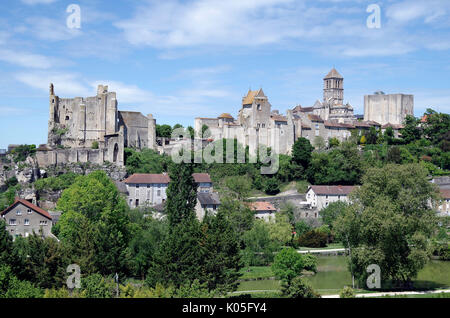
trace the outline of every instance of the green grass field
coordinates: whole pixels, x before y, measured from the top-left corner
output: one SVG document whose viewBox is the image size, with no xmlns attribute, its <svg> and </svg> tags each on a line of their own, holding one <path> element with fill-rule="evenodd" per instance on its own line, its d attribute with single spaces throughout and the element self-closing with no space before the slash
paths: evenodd
<svg viewBox="0 0 450 318">
<path fill-rule="evenodd" d="M 312 250 L 322 250 L 337 249 L 341 249 L 345 247 L 340 243 L 329 243 L 327 247 L 319 248 L 301 247 L 300 247 L 297 249 L 303 251 Z"/>
<path fill-rule="evenodd" d="M 332 294 L 338 294 L 341 289 L 345 286 L 351 286 L 352 282 L 351 275 L 347 268 L 347 261 L 345 256 L 318 256 L 318 271 L 316 275 L 306 277 L 316 291 L 323 295 Z M 414 281 L 415 288 L 420 289 L 450 288 L 450 262 L 431 260 L 419 273 L 417 278 Z M 238 291 L 266 290 L 271 291 L 280 291 L 280 282 L 276 280 L 270 280 L 265 278 L 274 276 L 270 267 L 251 267 L 249 272 L 245 272 L 241 279 L 254 279 L 259 278 L 262 280 L 247 281 L 241 282 L 238 288 Z M 421 296 L 433 297 L 431 295 L 416 295 Z M 369 291 L 361 291 L 365 293 Z"/>
</svg>

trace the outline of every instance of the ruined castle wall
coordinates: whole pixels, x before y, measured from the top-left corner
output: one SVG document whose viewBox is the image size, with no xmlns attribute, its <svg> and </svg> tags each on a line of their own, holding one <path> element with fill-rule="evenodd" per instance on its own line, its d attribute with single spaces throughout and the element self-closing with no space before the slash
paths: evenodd
<svg viewBox="0 0 450 318">
<path fill-rule="evenodd" d="M 123 111 L 119 111 L 119 124 L 124 126 L 124 141 L 126 147 L 135 148 L 139 149 L 148 148 L 148 144 L 149 140 L 148 135 L 148 118 L 142 114 L 138 112 Z"/>
<path fill-rule="evenodd" d="M 104 135 L 113 133 L 117 131 L 117 105 L 116 94 L 113 92 L 107 92 L 107 87 L 99 86 L 99 92 L 97 96 L 84 98 L 80 97 L 72 98 L 60 98 L 54 95 L 50 96 L 49 144 L 49 146 L 55 146 L 54 135 L 60 135 L 59 145 L 72 148 L 81 147 L 91 147 L 93 142 L 96 141 L 102 146 L 104 139 Z"/>
<path fill-rule="evenodd" d="M 393 124 L 402 124 L 407 115 L 414 115 L 414 95 L 394 94 L 385 95 L 383 94 L 376 94 L 374 95 L 366 95 L 364 98 L 364 120 L 377 122 L 382 125 L 390 123 Z"/>
</svg>

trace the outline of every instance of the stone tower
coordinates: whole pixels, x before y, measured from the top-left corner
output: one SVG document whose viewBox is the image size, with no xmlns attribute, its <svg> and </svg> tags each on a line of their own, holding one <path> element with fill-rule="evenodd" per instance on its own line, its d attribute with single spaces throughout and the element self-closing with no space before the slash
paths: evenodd
<svg viewBox="0 0 450 318">
<path fill-rule="evenodd" d="M 344 79 L 334 67 L 327 75 L 324 79 L 324 103 L 328 103 L 331 102 L 331 105 L 343 105 L 343 98 L 344 90 L 343 83 Z"/>
</svg>

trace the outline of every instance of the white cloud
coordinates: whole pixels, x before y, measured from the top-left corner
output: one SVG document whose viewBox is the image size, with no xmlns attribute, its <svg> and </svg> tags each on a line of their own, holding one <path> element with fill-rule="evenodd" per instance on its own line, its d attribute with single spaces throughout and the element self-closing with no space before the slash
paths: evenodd
<svg viewBox="0 0 450 318">
<path fill-rule="evenodd" d="M 132 103 L 143 104 L 147 103 L 155 98 L 151 92 L 144 90 L 135 85 L 128 85 L 121 82 L 115 81 L 109 81 L 106 80 L 102 81 L 95 81 L 89 85 L 96 91 L 98 85 L 107 85 L 109 91 L 113 91 L 117 93 L 117 98 L 119 103 L 123 104 L 124 103 Z"/>
<path fill-rule="evenodd" d="M 56 94 L 62 96 L 86 96 L 92 94 L 92 89 L 82 81 L 79 75 L 67 72 L 62 73 L 54 72 L 47 73 L 45 72 L 23 72 L 15 75 L 16 80 L 38 90 L 48 93 L 49 89 L 49 83 L 54 83 Z"/>
<path fill-rule="evenodd" d="M 422 19 L 426 23 L 431 23 L 438 22 L 439 18 L 447 16 L 446 19 L 448 24 L 448 16 L 450 8 L 450 3 L 446 0 L 429 0 L 425 1 L 409 0 L 393 4 L 387 8 L 386 15 L 392 23 L 406 24 L 418 19 Z"/>
<path fill-rule="evenodd" d="M 59 0 L 21 0 L 21 2 L 28 5 L 45 4 L 50 4 L 55 2 Z"/>
<path fill-rule="evenodd" d="M 0 113 L 2 116 L 6 116 L 21 115 L 26 113 L 30 110 L 16 107 L 0 106 Z"/>
<path fill-rule="evenodd" d="M 47 41 L 53 41 L 70 40 L 82 34 L 82 29 L 71 29 L 67 27 L 65 19 L 52 19 L 44 17 L 32 17 L 25 19 L 26 27 L 26 31 L 31 33 L 38 38 Z M 64 17 L 64 15 L 61 16 Z"/>
<path fill-rule="evenodd" d="M 48 57 L 42 55 L 36 54 L 10 50 L 6 49 L 0 49 L 0 60 L 6 62 L 17 65 L 22 67 L 42 69 L 47 69 L 52 67 L 52 63 Z"/>
</svg>

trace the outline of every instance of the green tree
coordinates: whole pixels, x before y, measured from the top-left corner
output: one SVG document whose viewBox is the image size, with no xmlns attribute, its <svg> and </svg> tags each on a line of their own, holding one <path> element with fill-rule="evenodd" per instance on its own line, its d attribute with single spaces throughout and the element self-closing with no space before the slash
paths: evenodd
<svg viewBox="0 0 450 318">
<path fill-rule="evenodd" d="M 279 193 L 280 191 L 280 184 L 277 178 L 273 177 L 269 178 L 267 178 L 265 184 L 264 189 L 265 193 L 271 195 L 275 195 Z"/>
<path fill-rule="evenodd" d="M 266 266 L 273 261 L 274 256 L 274 252 L 278 251 L 281 247 L 280 243 L 273 241 L 270 237 L 269 226 L 264 220 L 255 220 L 253 227 L 247 231 L 243 235 L 243 244 L 245 248 L 242 251 L 243 256 L 242 257 L 245 266 Z"/>
<path fill-rule="evenodd" d="M 231 176 L 226 178 L 224 182 L 225 186 L 230 192 L 237 200 L 241 201 L 245 199 L 249 196 L 251 189 L 252 184 L 250 180 L 251 179 L 246 176 Z"/>
<path fill-rule="evenodd" d="M 26 254 L 24 265 L 25 269 L 25 279 L 33 283 L 38 287 L 45 289 L 60 286 L 64 283 L 65 271 L 68 263 L 65 259 L 62 247 L 55 238 L 42 238 L 42 236 L 34 233 L 34 234 L 25 239 L 25 251 L 21 251 Z"/>
<path fill-rule="evenodd" d="M 169 125 L 165 125 L 167 124 L 161 125 L 157 124 L 156 127 L 156 136 L 158 137 L 171 138 L 172 131 L 172 127 Z"/>
<path fill-rule="evenodd" d="M 400 133 L 402 134 L 402 138 L 406 143 L 410 143 L 420 139 L 422 134 L 422 133 L 418 125 L 420 121 L 418 119 L 411 115 L 407 115 L 404 121 L 404 128 L 400 129 Z"/>
<path fill-rule="evenodd" d="M 92 275 L 85 277 L 81 279 L 81 296 L 85 298 L 112 298 L 114 294 L 114 283 L 106 279 L 99 274 L 92 274 Z"/>
<path fill-rule="evenodd" d="M 334 222 L 340 214 L 342 214 L 347 206 L 347 202 L 338 201 L 337 202 L 333 202 L 319 212 L 320 215 L 324 224 L 328 225 L 331 229 L 332 227 Z"/>
<path fill-rule="evenodd" d="M 346 245 L 352 249 L 352 255 L 349 265 L 356 278 L 362 282 L 367 278 L 366 267 L 370 264 L 376 264 L 381 267 L 382 281 L 392 280 L 403 286 L 410 286 L 411 281 L 424 266 L 428 260 L 430 239 L 435 230 L 437 223 L 435 213 L 430 207 L 429 203 L 435 201 L 437 197 L 437 191 L 434 185 L 428 182 L 426 169 L 417 164 L 388 165 L 383 168 L 370 168 L 363 178 L 363 185 L 350 196 L 352 203 L 338 218 L 334 224 L 335 231 L 338 236 Z"/>
<path fill-rule="evenodd" d="M 311 155 L 314 149 L 309 140 L 305 138 L 301 137 L 294 142 L 294 143 L 292 151 L 292 159 L 296 164 L 300 165 L 306 170 L 309 166 L 311 159 Z"/>
<path fill-rule="evenodd" d="M 338 147 L 340 144 L 339 138 L 338 140 L 336 137 L 333 137 L 329 139 L 329 147 L 332 148 Z"/>
<path fill-rule="evenodd" d="M 204 271 L 206 275 L 205 280 L 207 283 L 208 290 L 219 290 L 225 292 L 232 291 L 237 288 L 237 280 L 240 275 L 239 271 L 242 267 L 240 259 L 240 253 L 239 244 L 240 240 L 237 234 L 233 229 L 224 212 L 219 211 L 216 216 L 212 216 L 206 215 L 202 225 L 205 237 L 204 242 L 205 253 L 204 262 Z"/>
<path fill-rule="evenodd" d="M 173 164 L 169 170 L 170 182 L 167 191 L 167 198 L 168 198 L 165 211 L 168 217 L 169 224 L 170 228 L 178 224 L 183 220 L 191 220 L 195 219 L 195 214 L 194 210 L 197 198 L 197 185 L 192 177 L 193 171 L 193 164 L 179 163 L 181 164 Z"/>
<path fill-rule="evenodd" d="M 292 235 L 292 226 L 289 222 L 288 216 L 280 213 L 276 213 L 275 219 L 271 219 L 268 223 L 269 227 L 269 233 L 270 239 L 276 242 L 280 245 L 284 245 L 291 241 Z"/>
<path fill-rule="evenodd" d="M 324 138 L 320 136 L 316 136 L 314 139 L 314 146 L 318 151 L 322 151 L 323 150 L 326 148 L 326 144 Z"/>
<path fill-rule="evenodd" d="M 282 280 L 285 290 L 289 288 L 294 278 L 300 276 L 303 270 L 316 269 L 316 259 L 310 256 L 306 257 L 298 252 L 292 248 L 285 248 L 280 252 L 276 255 L 274 261 L 272 265 L 272 270 L 276 277 Z"/>
<path fill-rule="evenodd" d="M 321 296 L 317 293 L 314 290 L 309 282 L 305 279 L 299 276 L 298 276 L 294 278 L 289 286 L 289 287 L 284 290 L 283 289 L 283 294 L 290 298 L 300 299 L 309 298 L 320 298 Z"/>
</svg>

